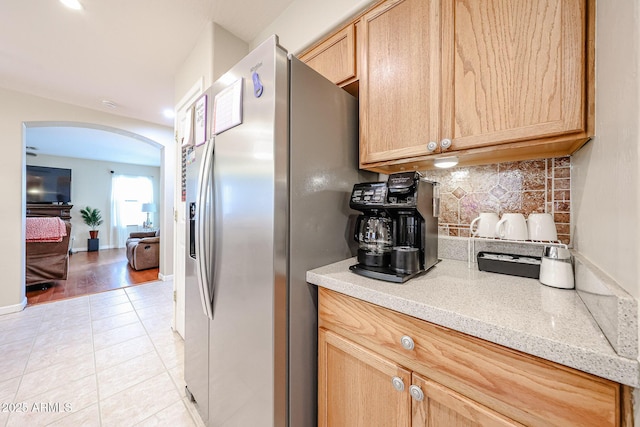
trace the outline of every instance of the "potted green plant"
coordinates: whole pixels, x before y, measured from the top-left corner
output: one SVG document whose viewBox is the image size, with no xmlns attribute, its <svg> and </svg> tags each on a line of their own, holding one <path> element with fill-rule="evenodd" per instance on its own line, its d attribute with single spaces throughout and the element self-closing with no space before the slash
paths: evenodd
<svg viewBox="0 0 640 427">
<path fill-rule="evenodd" d="M 88 206 L 85 208 L 80 210 L 81 215 L 84 222 L 87 226 L 91 227 L 90 233 L 90 237 L 93 239 L 97 238 L 99 229 L 97 229 L 103 222 L 101 211 L 97 208 L 92 208 Z"/>
</svg>

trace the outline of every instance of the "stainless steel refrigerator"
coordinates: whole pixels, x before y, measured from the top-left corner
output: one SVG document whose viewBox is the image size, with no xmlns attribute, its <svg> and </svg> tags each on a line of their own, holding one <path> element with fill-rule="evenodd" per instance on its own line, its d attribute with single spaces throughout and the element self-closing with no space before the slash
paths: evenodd
<svg viewBox="0 0 640 427">
<path fill-rule="evenodd" d="M 195 116 L 191 134 L 194 145 L 186 157 L 186 191 L 188 248 L 187 252 L 185 356 L 185 377 L 188 395 L 193 398 L 203 419 L 209 426 L 315 426 L 317 413 L 317 290 L 304 279 L 307 270 L 353 256 L 353 239 L 348 227 L 357 213 L 350 210 L 348 201 L 353 184 L 372 178 L 357 170 L 358 114 L 357 100 L 290 55 L 279 44 L 274 35 L 222 76 L 194 106 Z"/>
</svg>

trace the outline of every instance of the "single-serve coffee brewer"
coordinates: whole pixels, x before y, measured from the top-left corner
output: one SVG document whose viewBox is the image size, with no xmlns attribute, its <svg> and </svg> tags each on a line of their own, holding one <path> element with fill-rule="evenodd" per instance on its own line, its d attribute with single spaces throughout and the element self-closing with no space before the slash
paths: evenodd
<svg viewBox="0 0 640 427">
<path fill-rule="evenodd" d="M 361 183 L 355 185 L 351 194 L 350 207 L 363 213 L 357 219 L 355 230 L 355 239 L 358 243 L 357 264 L 350 267 L 353 272 L 364 276 L 387 281 L 402 283 L 437 264 L 439 196 L 437 183 L 421 179 L 418 172 L 404 172 L 390 175 L 387 182 Z"/>
</svg>

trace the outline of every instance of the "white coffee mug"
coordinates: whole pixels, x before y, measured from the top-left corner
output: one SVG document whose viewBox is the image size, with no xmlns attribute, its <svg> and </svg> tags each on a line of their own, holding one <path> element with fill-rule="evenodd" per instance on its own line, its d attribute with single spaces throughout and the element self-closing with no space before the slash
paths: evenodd
<svg viewBox="0 0 640 427">
<path fill-rule="evenodd" d="M 470 232 L 473 237 L 483 237 L 492 238 L 496 237 L 495 231 L 499 218 L 497 214 L 492 212 L 485 213 L 480 213 L 478 217 L 473 220 L 470 225 Z M 474 231 L 474 226 L 477 222 L 477 227 Z"/>
<path fill-rule="evenodd" d="M 529 240 L 540 241 L 557 241 L 557 230 L 552 215 L 548 213 L 533 213 L 528 216 L 528 232 Z"/>
<path fill-rule="evenodd" d="M 495 232 L 498 237 L 509 240 L 528 240 L 528 235 L 527 224 L 523 214 L 519 213 L 505 213 L 495 226 Z"/>
</svg>

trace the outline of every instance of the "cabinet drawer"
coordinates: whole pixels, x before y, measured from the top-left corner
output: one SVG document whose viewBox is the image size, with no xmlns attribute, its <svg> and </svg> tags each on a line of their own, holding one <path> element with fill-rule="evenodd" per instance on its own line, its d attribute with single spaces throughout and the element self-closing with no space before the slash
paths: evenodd
<svg viewBox="0 0 640 427">
<path fill-rule="evenodd" d="M 619 384 L 516 351 L 322 288 L 319 294 L 319 326 L 333 331 L 402 365 L 523 424 L 542 426 L 618 426 L 620 421 L 620 388 Z M 415 346 L 411 351 L 403 348 L 401 341 L 404 336 L 411 337 Z"/>
</svg>

